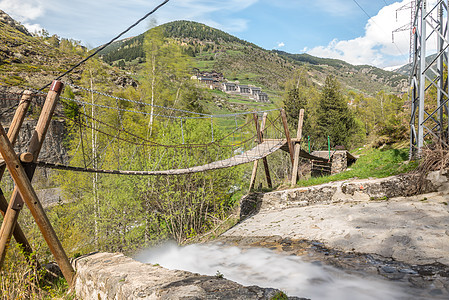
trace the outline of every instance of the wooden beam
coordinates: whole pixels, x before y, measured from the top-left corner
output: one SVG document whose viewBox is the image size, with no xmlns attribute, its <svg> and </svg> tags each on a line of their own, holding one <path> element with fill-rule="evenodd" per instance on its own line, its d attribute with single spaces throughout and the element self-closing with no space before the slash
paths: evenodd
<svg viewBox="0 0 449 300">
<path fill-rule="evenodd" d="M 19 225 L 20 224 L 16 224 L 13 231 L 13 235 L 16 241 L 20 246 L 20 247 L 24 254 L 27 259 L 29 258 L 33 251 L 31 246 L 28 241 L 23 231 Z M 8 203 L 4 195 L 2 190 L 0 188 L 0 210 L 3 217 L 4 217 L 8 208 Z"/>
<path fill-rule="evenodd" d="M 260 144 L 264 141 L 263 136 L 263 132 L 265 128 L 268 113 L 267 115 L 266 111 L 263 115 L 261 127 L 259 128 L 258 116 L 257 113 L 254 113 L 253 116 L 254 117 L 257 134 L 257 142 Z M 263 157 L 262 160 L 264 165 L 264 169 L 266 177 L 268 187 L 272 189 L 272 183 L 268 165 L 267 157 Z M 258 165 L 258 160 L 254 161 L 254 162 L 249 188 L 249 193 L 254 187 L 254 185 L 256 177 Z"/>
<path fill-rule="evenodd" d="M 272 187 L 272 183 L 268 165 L 267 157 L 263 157 L 262 159 L 264 166 L 265 173 L 268 187 L 271 189 Z M 268 114 L 265 112 L 263 115 L 262 123 L 260 133 L 260 143 L 264 142 L 263 141 L 263 132 L 265 128 L 266 124 L 267 116 Z"/>
<path fill-rule="evenodd" d="M 25 163 L 29 163 L 33 162 L 33 154 L 30 153 L 30 152 L 26 152 L 21 154 L 20 155 L 19 157 L 21 162 Z"/>
<path fill-rule="evenodd" d="M 281 117 L 285 133 L 288 146 L 292 165 L 293 165 L 294 161 L 294 151 L 292 142 L 289 131 L 287 121 L 286 114 L 284 109 L 281 109 Z"/>
<path fill-rule="evenodd" d="M 298 174 L 299 161 L 300 149 L 300 143 L 295 143 L 294 150 L 294 160 L 292 172 L 291 185 L 292 186 L 296 185 Z M 302 131 L 304 115 L 304 109 L 300 109 L 297 131 L 297 135 L 296 139 L 300 141 L 302 137 Z"/>
<path fill-rule="evenodd" d="M 256 177 L 258 165 L 258 160 L 255 160 L 253 166 L 250 182 L 249 186 L 248 193 L 253 189 Z M 261 142 L 261 136 L 259 128 L 258 116 L 257 113 L 253 113 L 253 117 L 255 122 L 256 131 L 256 135 L 257 141 L 260 145 Z"/>
<path fill-rule="evenodd" d="M 62 90 L 63 86 L 62 82 L 54 80 L 48 93 L 37 124 L 30 141 L 28 150 L 33 156 L 34 163 L 36 163 L 41 149 L 56 106 L 57 101 Z M 17 188 L 17 182 L 10 201 L 8 205 L 0 231 L 0 267 L 1 267 L 5 257 L 7 248 L 9 244 L 12 234 L 15 228 L 20 211 L 23 207 L 23 200 Z M 28 164 L 26 171 L 27 178 L 30 182 L 33 177 L 36 164 Z M 8 164 L 7 159 L 4 154 L 0 151 L 7 165 Z M 10 143 L 8 137 L 6 136 L 8 143 Z M 18 159 L 16 154 L 13 155 Z"/>
<path fill-rule="evenodd" d="M 9 128 L 7 136 L 12 145 L 14 145 L 19 135 L 19 131 L 22 125 L 31 102 L 32 92 L 30 91 L 24 91 Z M 21 247 L 23 252 L 27 258 L 32 254 L 32 249 L 25 235 L 22 230 L 17 223 L 13 231 L 14 238 Z M 0 188 L 0 210 L 2 215 L 5 216 L 8 207 L 8 203 L 4 195 L 2 190 Z M 5 164 L 0 166 L 0 182 L 2 178 L 6 167 Z"/>
<path fill-rule="evenodd" d="M 0 123 L 0 152 L 5 160 L 9 171 L 16 185 L 16 189 L 18 190 L 25 201 L 51 251 L 55 258 L 69 286 L 71 287 L 73 283 L 73 278 L 75 273 L 61 244 L 50 222 L 47 217 L 43 208 L 32 186 L 27 174 L 24 169 L 11 144 L 3 128 Z M 7 215 L 10 210 L 8 208 Z"/>
</svg>

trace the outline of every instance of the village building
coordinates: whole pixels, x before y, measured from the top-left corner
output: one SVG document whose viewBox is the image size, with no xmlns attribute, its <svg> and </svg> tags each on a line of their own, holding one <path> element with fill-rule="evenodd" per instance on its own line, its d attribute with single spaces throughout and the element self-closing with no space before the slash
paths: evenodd
<svg viewBox="0 0 449 300">
<path fill-rule="evenodd" d="M 241 94 L 250 94 L 250 87 L 246 85 L 238 85 L 237 88 L 237 92 Z"/>
<path fill-rule="evenodd" d="M 199 82 L 207 85 L 212 85 L 214 81 L 215 80 L 211 77 L 207 77 L 199 76 L 198 78 Z"/>
<path fill-rule="evenodd" d="M 214 79 L 215 80 L 220 81 L 220 82 L 224 80 L 224 78 L 223 74 L 218 72 L 212 71 L 211 72 L 205 71 L 201 71 L 203 72 L 199 72 L 199 76 L 205 77 L 209 77 Z"/>
<path fill-rule="evenodd" d="M 250 85 L 240 85 L 238 81 L 234 82 L 224 82 L 225 79 L 222 73 L 217 72 L 213 71 L 199 71 L 196 67 L 194 70 L 197 74 L 191 77 L 192 80 L 196 80 L 210 89 L 215 89 L 220 90 L 226 93 L 238 94 L 242 95 L 259 102 L 269 102 L 268 95 L 262 91 L 261 87 L 257 87 Z"/>
<path fill-rule="evenodd" d="M 237 85 L 234 83 L 229 82 L 226 82 L 222 83 L 222 90 L 227 93 L 230 92 L 236 92 L 237 88 Z"/>
<path fill-rule="evenodd" d="M 268 96 L 267 94 L 263 92 L 260 92 L 255 94 L 254 99 L 259 102 L 269 102 Z"/>
<path fill-rule="evenodd" d="M 255 99 L 256 95 L 257 94 L 261 92 L 261 88 L 252 86 L 249 87 L 251 96 L 252 97 Z"/>
</svg>

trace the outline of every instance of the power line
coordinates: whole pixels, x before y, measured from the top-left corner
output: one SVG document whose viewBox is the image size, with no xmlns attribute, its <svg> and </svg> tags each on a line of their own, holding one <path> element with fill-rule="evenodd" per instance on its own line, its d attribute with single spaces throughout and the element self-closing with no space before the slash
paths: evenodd
<svg viewBox="0 0 449 300">
<path fill-rule="evenodd" d="M 363 8 L 356 0 L 353 0 L 354 3 L 364 12 L 367 17 L 371 19 L 371 17 Z"/>
<path fill-rule="evenodd" d="M 79 62 L 74 66 L 62 74 L 58 76 L 55 80 L 58 80 L 62 78 L 66 75 L 68 74 L 88 60 L 94 56 L 99 52 L 108 46 L 116 40 L 118 39 L 130 30 L 136 26 L 142 21 L 155 12 L 161 7 L 167 3 L 169 2 L 169 0 L 165 0 L 151 11 L 145 15 L 137 21 L 107 43 L 102 46 L 95 51 L 91 54 Z M 40 92 L 52 84 L 51 83 L 48 83 L 48 84 L 39 89 Z"/>
<path fill-rule="evenodd" d="M 385 33 L 384 29 L 375 22 L 374 20 L 366 11 L 357 1 L 358 0 L 353 0 L 353 1 L 364 13 L 375 25 Z M 398 46 L 394 41 L 393 43 L 399 52 L 402 56 L 404 55 Z M 385 3 L 386 5 L 387 3 L 385 1 L 385 0 L 384 1 Z"/>
</svg>

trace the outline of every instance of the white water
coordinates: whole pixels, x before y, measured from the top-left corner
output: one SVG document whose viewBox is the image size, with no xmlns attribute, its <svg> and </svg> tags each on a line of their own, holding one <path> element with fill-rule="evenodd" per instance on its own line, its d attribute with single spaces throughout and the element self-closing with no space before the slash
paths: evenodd
<svg viewBox="0 0 449 300">
<path fill-rule="evenodd" d="M 236 247 L 225 247 L 217 245 L 191 245 L 184 247 L 179 247 L 174 244 L 167 244 L 162 246 L 144 251 L 136 257 L 137 260 L 146 263 L 158 264 L 169 269 L 185 270 L 206 275 L 216 275 L 218 270 L 227 279 L 237 282 L 246 286 L 253 285 L 280 289 L 290 296 L 306 297 L 312 299 L 327 300 L 325 299 L 339 300 L 358 299 L 356 300 L 403 299 L 406 292 L 395 283 L 368 277 L 364 278 L 349 274 L 328 266 L 322 266 L 304 261 L 299 257 L 278 254 L 271 250 L 256 248 L 244 250 Z"/>
</svg>

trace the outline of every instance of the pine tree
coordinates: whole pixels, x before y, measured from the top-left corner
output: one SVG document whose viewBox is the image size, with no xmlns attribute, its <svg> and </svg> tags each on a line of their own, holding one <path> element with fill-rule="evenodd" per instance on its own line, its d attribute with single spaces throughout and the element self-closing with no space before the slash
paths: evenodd
<svg viewBox="0 0 449 300">
<path fill-rule="evenodd" d="M 327 143 L 327 138 L 329 135 L 331 142 L 331 146 L 342 145 L 346 147 L 350 146 L 351 137 L 357 130 L 355 119 L 348 106 L 342 93 L 340 85 L 336 78 L 330 74 L 326 79 L 320 96 L 319 105 L 317 112 L 317 124 L 315 141 L 322 147 L 325 147 Z"/>
</svg>

